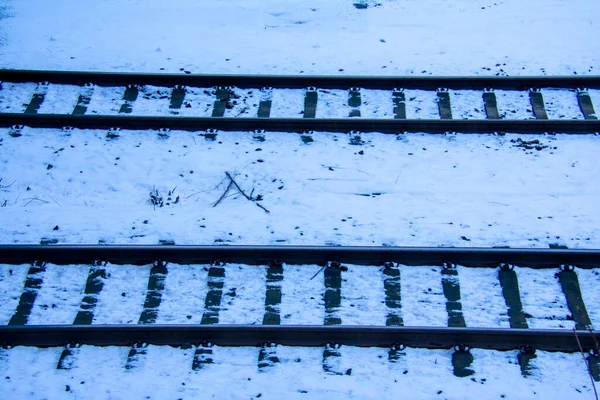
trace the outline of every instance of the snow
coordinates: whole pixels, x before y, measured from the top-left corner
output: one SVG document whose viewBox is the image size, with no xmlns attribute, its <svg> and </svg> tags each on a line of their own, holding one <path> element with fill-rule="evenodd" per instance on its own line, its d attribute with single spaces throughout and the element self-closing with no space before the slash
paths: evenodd
<svg viewBox="0 0 600 400">
<path fill-rule="evenodd" d="M 167 115 L 168 113 L 169 98 L 170 98 L 172 89 L 147 85 L 140 88 L 139 91 L 138 96 L 133 106 L 132 115 Z"/>
<path fill-rule="evenodd" d="M 370 90 L 364 89 L 360 91 L 362 103 L 360 107 L 361 117 L 366 118 L 385 118 L 389 119 L 393 118 L 393 105 L 391 92 L 382 90 Z"/>
<path fill-rule="evenodd" d="M 533 329 L 556 329 L 560 328 L 572 329 L 576 326 L 573 320 L 567 320 L 567 316 L 571 314 L 569 310 L 565 296 L 562 291 L 558 277 L 544 270 L 539 270 L 528 268 L 515 268 L 516 273 L 518 278 L 523 308 L 529 327 Z"/>
<path fill-rule="evenodd" d="M 472 268 L 457 266 L 460 288 L 462 310 L 467 327 L 488 327 L 509 328 L 510 326 L 506 306 L 498 276 L 498 269 L 494 268 Z"/>
<path fill-rule="evenodd" d="M 93 324 L 137 324 L 143 309 L 151 266 L 126 266 L 109 264 L 105 266 L 106 272 L 106 277 L 102 291 L 100 292 L 94 313 Z"/>
<path fill-rule="evenodd" d="M 189 87 L 191 88 L 186 88 L 186 92 L 182 108 L 176 111 L 181 115 L 188 117 L 207 117 L 211 116 L 214 100 L 214 96 L 207 92 L 207 89 Z"/>
<path fill-rule="evenodd" d="M 551 89 L 545 89 L 541 91 L 544 99 L 545 109 L 549 119 L 585 119 L 579 107 L 577 100 L 577 95 L 575 91 L 571 91 Z"/>
<path fill-rule="evenodd" d="M 85 265 L 71 265 L 65 266 L 48 264 L 44 273 L 42 286 L 38 292 L 35 302 L 28 320 L 28 325 L 57 324 L 72 324 L 78 311 L 83 295 L 88 274 L 90 267 Z"/>
<path fill-rule="evenodd" d="M 600 271 L 597 269 L 592 270 L 576 269 L 576 273 L 577 273 L 583 300 L 590 318 L 593 326 L 597 329 L 600 324 L 600 293 L 598 289 L 600 282 Z"/>
<path fill-rule="evenodd" d="M 226 108 L 225 117 L 256 117 L 258 112 L 258 106 L 261 99 L 261 94 L 259 90 L 233 88 L 231 91 L 233 92 L 231 101 L 233 108 L 227 110 Z"/>
<path fill-rule="evenodd" d="M 299 0 L 235 0 L 224 2 L 193 0 L 169 3 L 160 0 L 136 1 L 109 0 L 85 6 L 74 0 L 62 0 L 49 3 L 43 0 L 5 1 L 0 37 L 0 57 L 5 68 L 142 71 L 154 72 L 312 74 L 443 75 L 494 75 L 593 74 L 599 65 L 598 28 L 593 16 L 600 14 L 600 3 L 588 0 L 533 0 L 524 4 L 518 0 L 489 1 L 477 0 L 450 2 L 442 0 L 414 1 L 370 1 L 367 9 L 357 9 L 351 0 L 313 0 L 309 3 Z"/>
<path fill-rule="evenodd" d="M 82 346 L 74 368 L 67 370 L 55 369 L 62 348 L 39 349 L 28 347 L 19 347 L 1 351 L 6 354 L 7 363 L 3 363 L 3 378 L 0 382 L 0 391 L 13 398 L 73 398 L 106 399 L 126 397 L 135 399 L 156 398 L 221 398 L 226 399 L 249 398 L 301 398 L 330 399 L 333 395 L 337 398 L 440 398 L 453 399 L 476 398 L 553 398 L 586 399 L 594 395 L 580 354 L 537 352 L 537 358 L 532 361 L 531 376 L 523 377 L 516 361 L 516 351 L 503 352 L 472 349 L 474 360 L 471 367 L 475 372 L 472 376 L 461 378 L 453 377 L 451 361 L 452 351 L 405 348 L 404 365 L 392 364 L 387 361 L 387 349 L 342 346 L 339 357 L 335 361 L 342 375 L 324 372 L 322 368 L 322 348 L 299 348 L 279 346 L 275 349 L 280 362 L 265 370 L 257 368 L 259 350 L 255 348 L 212 348 L 214 363 L 196 372 L 190 370 L 194 349 L 182 349 L 165 346 L 149 346 L 145 362 L 130 370 L 123 369 L 128 347 L 104 347 Z M 28 369 L 29 374 L 22 374 L 23 367 Z"/>
<path fill-rule="evenodd" d="M 11 113 L 17 113 L 24 112 L 32 97 L 38 84 L 32 83 L 19 84 L 6 82 L 1 84 L 0 97 L 0 108 L 2 112 Z"/>
<path fill-rule="evenodd" d="M 592 100 L 592 102 L 596 116 L 600 115 L 600 89 L 589 89 L 587 91 L 589 95 Z"/>
<path fill-rule="evenodd" d="M 16 182 L 0 191 L 0 202 L 7 201 L 0 213 L 11 213 L 0 228 L 0 238 L 7 243 L 39 243 L 43 236 L 64 243 L 155 243 L 168 238 L 178 244 L 295 244 L 481 246 L 544 247 L 558 242 L 573 248 L 592 248 L 600 246 L 600 217 L 596 211 L 600 190 L 590 183 L 600 179 L 600 172 L 595 166 L 600 143 L 597 137 L 562 135 L 537 137 L 546 148 L 539 150 L 523 148 L 516 139 L 531 140 L 530 136 L 454 135 L 438 136 L 423 134 L 398 135 L 360 134 L 360 144 L 343 134 L 313 133 L 313 142 L 305 144 L 296 133 L 266 133 L 262 142 L 243 132 L 219 132 L 213 141 L 191 132 L 170 131 L 165 138 L 152 131 L 119 131 L 115 139 L 102 130 L 75 130 L 69 133 L 58 130 L 23 128 L 21 137 L 10 137 L 8 129 L 0 129 L 3 158 L 0 167 L 2 182 Z M 261 204 L 272 213 L 268 214 L 240 195 L 230 196 L 214 207 L 228 184 L 225 172 L 230 171 L 243 189 L 263 197 Z M 164 207 L 151 205 L 149 193 L 155 189 L 163 196 Z M 168 201 L 168 192 L 175 189 L 172 199 Z"/>
<path fill-rule="evenodd" d="M 155 243 L 167 239 L 179 244 L 264 244 L 547 247 L 555 243 L 577 248 L 600 248 L 598 169 L 599 140 L 596 136 L 535 136 L 545 148 L 536 151 L 517 141 L 535 137 L 517 135 L 405 135 L 312 133 L 313 142 L 291 133 L 218 132 L 214 141 L 198 132 L 104 131 L 24 128 L 21 137 L 11 137 L 9 129 L 0 129 L 0 219 L 0 243 L 39 243 L 42 237 L 64 243 Z M 246 0 L 216 1 L 108 0 L 86 4 L 72 0 L 0 0 L 0 56 L 3 68 L 229 74 L 520 75 L 594 75 L 599 67 L 598 23 L 600 3 L 591 0 L 467 1 L 360 1 L 369 7 L 360 10 L 349 0 Z M 581 354 L 537 352 L 528 377 L 521 376 L 516 353 L 472 349 L 474 376 L 459 379 L 452 374 L 451 350 L 405 349 L 398 363 L 388 362 L 388 349 L 347 347 L 327 360 L 340 375 L 323 372 L 323 348 L 274 347 L 280 361 L 267 369 L 258 369 L 259 348 L 212 348 L 215 362 L 199 371 L 191 371 L 194 350 L 149 345 L 146 356 L 131 371 L 124 368 L 129 347 L 80 347 L 70 371 L 55 369 L 63 348 L 0 348 L 0 392 L 11 398 L 258 398 L 501 398 L 591 398 L 592 392 Z M 151 266 L 108 265 L 92 323 L 137 323 L 144 303 Z M 406 325 L 446 326 L 447 316 L 439 267 L 401 267 L 402 316 Z M 78 309 L 89 266 L 48 266 L 29 322 L 71 323 Z M 342 275 L 342 303 L 337 313 L 344 323 L 384 325 L 386 313 L 382 274 L 377 268 L 351 265 Z M 206 266 L 169 265 L 157 322 L 199 323 L 206 294 Z M 323 324 L 323 276 L 319 266 L 283 266 L 281 324 Z M 265 267 L 226 265 L 220 323 L 260 323 L 264 313 Z M 496 270 L 458 267 L 463 313 L 468 326 L 509 326 Z M 572 327 L 560 285 L 551 272 L 516 267 L 523 304 L 530 327 Z M 131 113 L 141 115 L 211 116 L 215 88 L 188 88 L 181 110 L 169 109 L 170 88 L 142 87 Z M 224 116 L 255 116 L 260 99 L 272 98 L 271 117 L 302 117 L 306 89 L 233 90 L 234 100 Z M 0 323 L 6 324 L 16 308 L 29 266 L 0 266 Z M 527 91 L 496 91 L 499 113 L 505 119 L 534 119 Z M 542 89 L 549 118 L 582 118 L 573 91 Z M 436 91 L 405 90 L 407 118 L 439 119 Z M 23 112 L 40 85 L 1 83 L 0 112 Z M 71 113 L 82 88 L 50 84 L 39 112 Z M 88 114 L 117 114 L 122 106 L 125 87 L 94 87 Z M 362 118 L 393 118 L 391 91 L 361 90 Z M 480 92 L 450 91 L 453 118 L 485 118 Z M 317 117 L 348 117 L 348 91 L 318 91 Z M 577 270 L 583 296 L 593 323 L 600 321 L 597 271 Z M 268 214 L 238 194 L 213 205 L 227 187 L 225 171 L 231 172 L 242 188 L 262 195 Z M 150 205 L 149 193 L 157 189 L 164 197 L 164 207 Z M 600 106 L 600 90 L 588 90 L 597 110 Z"/>
<path fill-rule="evenodd" d="M 443 327 L 448 326 L 448 315 L 446 309 L 446 299 L 443 294 L 442 283 L 441 267 L 417 267 L 401 266 L 401 293 L 403 318 L 405 326 L 432 326 Z"/>
<path fill-rule="evenodd" d="M 109 115 L 118 113 L 119 110 L 123 102 L 122 98 L 126 88 L 124 87 L 109 87 L 93 86 L 93 94 L 87 109 L 86 114 L 90 114 Z"/>
<path fill-rule="evenodd" d="M 383 287 L 383 275 L 377 267 L 367 266 L 363 266 L 347 265 L 348 271 L 342 271 L 342 285 L 341 289 L 342 299 L 342 304 L 338 315 L 341 319 L 343 325 L 385 325 L 386 316 L 388 311 L 385 305 L 385 297 Z"/>
<path fill-rule="evenodd" d="M 439 119 L 440 117 L 437 104 L 437 92 L 433 91 L 417 90 L 406 90 L 404 91 L 406 102 L 406 119 Z"/>
<path fill-rule="evenodd" d="M 348 117 L 351 109 L 348 105 L 349 92 L 344 90 L 332 90 L 318 89 L 318 99 L 316 113 L 316 118 L 343 118 Z M 274 90 L 275 93 L 280 90 Z"/>
<path fill-rule="evenodd" d="M 511 119 L 535 119 L 530 101 L 528 92 L 518 91 L 510 91 L 499 90 L 494 91 L 497 101 L 497 105 L 500 118 Z"/>
<path fill-rule="evenodd" d="M 271 118 L 302 118 L 303 116 L 305 94 L 306 90 L 298 89 L 283 89 L 281 90 L 274 90 L 272 94 Z M 319 100 L 317 100 L 317 112 L 321 113 L 320 109 L 323 107 L 319 107 Z M 325 100 L 327 103 L 327 98 Z"/>
<path fill-rule="evenodd" d="M 450 91 L 450 102 L 452 110 L 452 115 L 453 119 L 485 119 L 486 117 L 485 109 L 482 94 L 480 91 L 458 90 Z"/>
<path fill-rule="evenodd" d="M 38 111 L 39 114 L 48 113 L 67 114 L 71 114 L 77 103 L 79 95 L 82 87 L 70 85 L 49 85 L 43 101 Z"/>
<path fill-rule="evenodd" d="M 14 265 L 0 264 L 0 304 L 3 304 L 0 308 L 0 325 L 7 325 L 13 315 L 18 305 L 30 265 Z"/>
<path fill-rule="evenodd" d="M 208 276 L 208 267 L 201 265 L 182 265 L 170 264 L 166 266 L 168 271 L 164 283 L 164 290 L 161 297 L 161 301 L 156 322 L 158 324 L 200 324 L 204 308 L 206 295 L 208 292 L 207 280 Z"/>
<path fill-rule="evenodd" d="M 225 268 L 225 276 L 219 321 L 220 324 L 262 324 L 265 308 L 266 282 L 266 268 L 263 267 L 233 264 L 228 264 Z"/>
<path fill-rule="evenodd" d="M 324 285 L 322 272 L 318 273 L 321 267 L 314 265 L 299 266 L 295 265 L 286 265 L 284 268 L 284 276 L 282 284 L 282 297 L 280 310 L 281 320 L 281 324 L 323 325 L 325 314 L 323 297 Z M 311 278 L 316 274 L 315 278 Z"/>
</svg>

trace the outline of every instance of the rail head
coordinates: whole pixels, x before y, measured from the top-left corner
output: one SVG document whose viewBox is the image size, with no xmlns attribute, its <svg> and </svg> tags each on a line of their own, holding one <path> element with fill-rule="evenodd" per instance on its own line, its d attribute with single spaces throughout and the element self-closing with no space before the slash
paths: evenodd
<svg viewBox="0 0 600 400">
<path fill-rule="evenodd" d="M 497 267 L 503 264 L 539 268 L 556 268 L 562 265 L 570 265 L 582 268 L 600 268 L 600 250 L 596 249 L 470 248 L 422 247 L 354 246 L 300 246 L 286 245 L 280 246 L 254 245 L 215 246 L 211 245 L 66 245 L 0 245 L 0 263 L 19 264 L 41 261 L 57 264 L 86 264 L 102 261 L 118 264 L 127 264 L 140 265 L 161 261 L 179 264 L 208 264 L 216 261 L 254 265 L 265 265 L 274 260 L 289 264 L 313 264 L 324 265 L 332 261 L 350 264 L 379 266 L 391 262 L 409 266 L 414 265 L 442 265 L 449 263 L 472 267 Z"/>
<path fill-rule="evenodd" d="M 389 134 L 412 133 L 424 133 L 445 134 L 449 132 L 458 132 L 468 134 L 495 134 L 508 133 L 531 134 L 561 133 L 578 134 L 595 134 L 600 132 L 600 120 L 574 120 L 564 119 L 542 120 L 468 119 L 383 119 L 351 118 L 285 118 L 205 117 L 165 116 L 101 115 L 42 114 L 7 113 L 0 113 L 0 127 L 25 126 L 33 128 L 53 128 L 60 129 L 66 127 L 81 129 L 105 129 L 118 128 L 127 130 L 168 129 L 195 132 L 205 132 L 209 130 L 226 131 L 247 131 L 262 130 L 270 132 L 280 132 L 301 133 L 307 131 L 347 133 L 358 131 Z"/>
<path fill-rule="evenodd" d="M 50 347 L 77 344 L 104 346 L 130 346 L 136 344 L 146 344 L 179 346 L 209 344 L 221 346 L 259 346 L 269 343 L 291 346 L 303 346 L 312 347 L 330 344 L 366 347 L 388 347 L 401 345 L 415 348 L 448 349 L 455 347 L 503 350 L 512 350 L 525 348 L 549 351 L 574 352 L 579 351 L 578 338 L 584 351 L 594 349 L 596 331 L 578 331 L 564 330 L 477 328 L 402 327 L 333 325 L 327 326 L 287 325 L 45 325 L 27 326 L 0 326 L 0 343 L 4 346 L 29 346 Z"/>
<path fill-rule="evenodd" d="M 397 76 L 290 75 L 235 75 L 172 73 L 144 73 L 114 72 L 29 70 L 0 69 L 0 81 L 15 82 L 46 82 L 60 84 L 83 85 L 89 83 L 101 86 L 146 85 L 169 86 L 180 85 L 198 87 L 233 86 L 246 89 L 266 87 L 279 88 L 294 88 L 303 89 L 311 86 L 326 89 L 349 89 L 357 86 L 366 89 L 384 89 L 391 90 L 395 88 L 435 90 L 441 87 L 449 89 L 482 90 L 489 88 L 508 90 L 523 90 L 545 88 L 561 88 L 570 89 L 585 88 L 600 89 L 600 76 L 591 75 L 563 76 Z"/>
</svg>

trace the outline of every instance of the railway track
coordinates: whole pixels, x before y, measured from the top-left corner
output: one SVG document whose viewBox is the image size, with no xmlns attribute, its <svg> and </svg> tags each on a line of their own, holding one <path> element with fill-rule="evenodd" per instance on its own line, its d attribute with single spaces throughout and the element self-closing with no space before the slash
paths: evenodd
<svg viewBox="0 0 600 400">
<path fill-rule="evenodd" d="M 169 129 L 207 132 L 213 135 L 215 131 L 328 132 L 356 133 L 361 132 L 378 132 L 392 134 L 411 132 L 444 133 L 452 132 L 475 133 L 555 133 L 592 134 L 600 132 L 600 122 L 597 117 L 593 99 L 600 88 L 600 76 L 550 77 L 412 77 L 238 76 L 148 74 L 0 70 L 5 105 L 0 115 L 0 126 L 11 127 L 17 131 L 24 126 L 36 128 L 123 129 Z M 94 99 L 98 96 L 115 104 L 112 109 L 93 110 Z M 42 107 L 50 95 L 61 104 L 59 112 Z M 102 95 L 96 94 L 102 88 L 109 90 Z"/>
<path fill-rule="evenodd" d="M 133 368 L 137 359 L 146 353 L 148 344 L 195 347 L 193 370 L 213 362 L 212 346 L 259 346 L 258 367 L 264 367 L 278 362 L 276 345 L 324 347 L 323 368 L 327 371 L 333 358 L 340 357 L 339 346 L 388 347 L 390 363 L 402 357 L 404 346 L 434 349 L 454 349 L 452 360 L 456 376 L 468 376 L 473 358 L 469 349 L 519 350 L 517 362 L 525 375 L 536 351 L 589 352 L 587 359 L 595 380 L 600 380 L 600 366 L 597 341 L 588 309 L 594 312 L 600 305 L 594 293 L 582 293 L 579 276 L 585 271 L 598 275 L 600 263 L 600 251 L 558 249 L 340 247 L 282 246 L 168 246 L 1 245 L 0 256 L 4 281 L 14 274 L 21 276 L 20 288 L 4 289 L 21 294 L 8 324 L 0 327 L 0 342 L 4 346 L 66 346 L 56 366 L 68 370 L 69 360 L 81 345 L 131 346 L 126 367 Z M 116 283 L 109 278 L 111 268 L 130 271 L 146 268 L 147 283 L 138 297 L 141 308 L 137 323 L 98 323 L 95 315 L 108 305 L 101 297 Z M 30 324 L 35 311 L 39 322 L 44 309 L 62 308 L 61 304 L 39 305 L 46 282 L 60 265 L 65 275 L 78 270 L 80 287 L 62 290 L 78 298 L 68 313 L 73 322 L 56 324 L 50 315 L 42 319 L 51 325 Z M 503 311 L 493 310 L 493 296 L 482 298 L 488 313 L 502 315 L 507 327 L 470 325 L 467 299 L 474 291 L 463 286 L 480 271 L 485 271 L 489 283 L 482 281 L 480 291 L 494 287 L 501 294 Z M 545 318 L 555 321 L 559 302 L 566 305 L 559 330 L 535 327 L 538 316 L 527 313 L 531 298 L 543 295 L 527 288 L 518 278 L 536 273 L 534 281 L 552 282 L 563 297 L 541 307 L 553 308 Z M 169 293 L 179 292 L 181 296 L 194 296 L 182 286 L 171 288 L 170 276 L 179 274 L 180 269 L 198 279 L 202 274 L 205 298 L 192 301 L 194 313 L 202 312 L 202 319 L 190 316 L 185 324 L 185 306 L 172 303 L 165 309 Z M 293 301 L 304 300 L 307 310 L 312 306 L 322 309 L 322 322 L 318 324 L 295 323 L 289 320 L 287 295 L 308 282 L 317 286 L 296 296 Z M 261 310 L 247 308 L 240 314 L 259 314 L 259 323 L 224 323 L 220 312 L 239 297 L 238 303 L 262 302 Z M 347 324 L 356 302 L 366 301 L 377 292 L 381 293 L 382 303 L 376 301 L 361 312 L 381 315 L 379 323 L 366 325 Z M 407 311 L 410 300 L 417 304 L 417 313 L 432 314 L 439 312 L 445 314 L 443 326 L 413 326 Z M 437 275 L 439 289 L 436 295 L 436 283 L 428 282 L 419 290 L 409 280 L 426 280 Z M 357 282 L 366 279 L 374 292 L 357 293 Z M 231 288 L 228 279 L 246 282 L 252 289 Z M 164 313 L 179 314 L 179 323 L 164 323 Z M 437 296 L 441 301 L 415 299 L 428 297 Z M 117 292 L 129 286 L 121 282 Z M 254 280 L 261 283 L 262 287 L 250 284 Z M 85 283 L 81 279 L 87 267 Z"/>
<path fill-rule="evenodd" d="M 10 353 L 12 346 L 62 347 L 56 368 L 70 370 L 82 346 L 129 346 L 125 368 L 134 368 L 154 344 L 192 349 L 191 370 L 200 370 L 218 361 L 214 346 L 255 346 L 259 370 L 278 364 L 281 356 L 276 346 L 323 347 L 322 370 L 337 375 L 348 374 L 335 365 L 344 356 L 341 346 L 386 348 L 389 363 L 401 362 L 405 348 L 450 349 L 454 375 L 461 377 L 473 374 L 474 348 L 515 352 L 513 362 L 526 377 L 537 352 L 584 352 L 593 379 L 600 382 L 600 356 L 593 324 L 599 317 L 600 300 L 593 289 L 600 270 L 600 250 L 475 248 L 321 247 L 301 246 L 164 246 L 0 245 L 0 294 L 5 300 L 1 315 L 0 342 Z M 600 132 L 596 110 L 600 97 L 600 77 L 389 78 L 169 75 L 0 70 L 0 125 L 17 138 L 25 128 L 105 129 L 108 139 L 120 129 L 143 130 L 189 130 L 213 139 L 218 131 L 296 132 L 305 135 L 316 131 L 345 133 L 376 132 L 395 134 L 412 132 L 445 133 L 594 134 Z"/>
</svg>

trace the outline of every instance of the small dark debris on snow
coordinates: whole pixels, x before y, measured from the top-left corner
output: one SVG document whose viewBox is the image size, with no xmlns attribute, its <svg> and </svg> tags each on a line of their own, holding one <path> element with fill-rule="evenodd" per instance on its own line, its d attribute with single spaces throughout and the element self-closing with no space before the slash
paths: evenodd
<svg viewBox="0 0 600 400">
<path fill-rule="evenodd" d="M 355 135 L 350 138 L 349 144 L 352 145 L 362 145 L 365 143 L 362 139 L 360 135 Z"/>
<path fill-rule="evenodd" d="M 48 164 L 47 166 L 47 170 L 49 170 L 53 168 L 53 165 L 52 164 Z"/>
<path fill-rule="evenodd" d="M 303 143 L 306 144 L 313 142 L 315 140 L 309 135 L 302 135 L 301 138 Z"/>
<path fill-rule="evenodd" d="M 522 148 L 525 150 L 531 150 L 536 149 L 534 150 L 540 151 L 550 146 L 545 145 L 538 140 L 538 139 L 531 140 L 529 141 L 523 140 L 520 138 L 515 139 L 511 139 L 511 143 L 515 143 L 513 147 Z"/>
<path fill-rule="evenodd" d="M 52 229 L 55 231 L 59 230 L 59 226 L 57 225 Z"/>
</svg>

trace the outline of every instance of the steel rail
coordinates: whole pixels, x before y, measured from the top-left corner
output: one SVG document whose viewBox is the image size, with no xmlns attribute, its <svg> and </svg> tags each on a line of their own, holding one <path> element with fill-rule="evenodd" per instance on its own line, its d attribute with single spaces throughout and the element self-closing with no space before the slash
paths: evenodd
<svg viewBox="0 0 600 400">
<path fill-rule="evenodd" d="M 507 350 L 529 347 L 540 350 L 570 352 L 579 351 L 575 334 L 572 330 L 476 328 L 393 327 L 377 326 L 355 326 L 255 325 L 37 325 L 29 326 L 0 326 L 0 343 L 4 346 L 60 346 L 70 344 L 78 344 L 108 346 L 120 346 L 138 344 L 171 345 L 196 345 L 209 343 L 221 346 L 258 346 L 269 343 L 291 346 L 323 346 L 329 343 L 355 346 L 386 347 L 394 345 L 435 349 L 450 348 L 454 346 L 466 346 L 472 348 Z M 584 351 L 594 348 L 594 332 L 578 331 L 577 335 Z"/>
<path fill-rule="evenodd" d="M 456 89 L 481 90 L 490 88 L 508 90 L 523 90 L 545 88 L 565 88 L 569 89 L 586 88 L 600 89 L 600 76 L 521 76 L 515 77 L 483 76 L 453 77 L 411 76 L 346 76 L 318 75 L 314 76 L 304 75 L 289 76 L 285 75 L 229 75 L 189 74 L 183 73 L 175 74 L 105 72 L 24 70 L 0 69 L 0 81 L 15 82 L 46 82 L 60 84 L 82 85 L 91 83 L 101 86 L 151 85 L 162 86 L 173 86 L 178 85 L 199 87 L 232 86 L 243 88 L 260 88 L 264 87 L 283 88 L 300 88 L 315 87 L 325 89 L 348 89 L 355 87 L 370 89 L 386 89 L 391 90 L 395 88 L 435 90 L 439 88 Z"/>
<path fill-rule="evenodd" d="M 562 265 L 572 265 L 582 268 L 600 267 L 600 250 L 592 249 L 521 249 L 499 248 L 475 248 L 350 246 L 346 247 L 328 246 L 238 246 L 158 245 L 0 245 L 0 263 L 18 264 L 42 261 L 58 264 L 84 264 L 102 261 L 118 264 L 142 265 L 160 261 L 182 264 L 208 264 L 216 261 L 254 265 L 266 265 L 274 260 L 290 264 L 325 264 L 332 261 L 360 265 L 381 265 L 387 262 L 395 262 L 405 265 L 442 265 L 446 263 L 476 267 L 497 267 L 500 263 L 538 268 L 556 268 Z"/>
<path fill-rule="evenodd" d="M 412 120 L 390 119 L 365 119 L 359 118 L 333 119 L 317 118 L 313 119 L 293 118 L 234 118 L 151 116 L 33 114 L 11 113 L 0 113 L 0 127 L 10 127 L 16 125 L 22 125 L 34 128 L 59 128 L 70 127 L 84 129 L 105 129 L 118 128 L 132 130 L 155 129 L 169 129 L 191 131 L 219 130 L 224 131 L 249 131 L 262 130 L 272 132 L 292 132 L 301 133 L 307 131 L 336 132 L 342 133 L 359 132 L 375 132 L 395 134 L 406 132 L 446 133 L 450 132 L 471 133 L 506 133 L 511 132 L 523 134 L 557 133 L 592 134 L 600 132 L 600 120 Z"/>
</svg>

